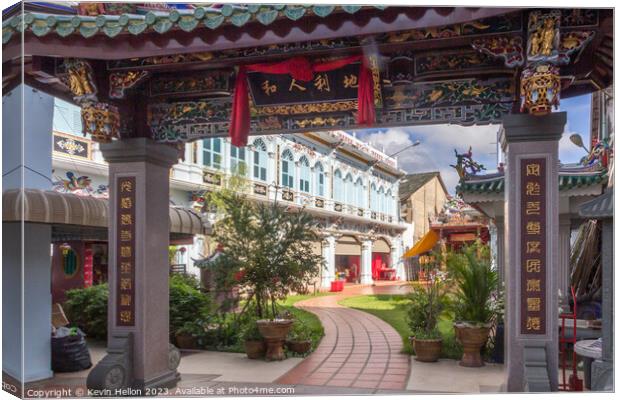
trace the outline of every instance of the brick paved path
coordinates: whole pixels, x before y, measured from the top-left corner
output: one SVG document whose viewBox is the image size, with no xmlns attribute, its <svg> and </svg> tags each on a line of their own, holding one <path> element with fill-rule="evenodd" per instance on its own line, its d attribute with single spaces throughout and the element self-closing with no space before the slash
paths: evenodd
<svg viewBox="0 0 620 400">
<path fill-rule="evenodd" d="M 348 288 L 341 294 L 314 298 L 297 303 L 296 305 L 316 314 L 324 325 L 325 335 L 315 352 L 297 366 L 278 379 L 276 383 L 379 389 L 405 390 L 410 369 L 408 355 L 400 353 L 402 346 L 401 337 L 389 324 L 370 314 L 341 306 L 337 303 L 343 298 L 363 294 L 404 292 L 399 286 L 393 284 L 386 286 Z"/>
</svg>

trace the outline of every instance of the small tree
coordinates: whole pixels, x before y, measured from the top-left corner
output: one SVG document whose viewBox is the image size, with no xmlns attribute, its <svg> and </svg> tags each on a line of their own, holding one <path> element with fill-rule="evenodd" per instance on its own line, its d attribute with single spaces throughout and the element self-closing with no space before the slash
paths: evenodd
<svg viewBox="0 0 620 400">
<path fill-rule="evenodd" d="M 408 308 L 407 319 L 410 329 L 414 337 L 418 339 L 440 339 L 441 335 L 437 327 L 438 320 L 445 308 L 446 304 L 446 293 L 445 282 L 443 278 L 443 274 L 436 270 L 430 273 L 429 282 L 418 284 L 413 284 L 413 289 L 409 296 L 411 303 Z"/>
<path fill-rule="evenodd" d="M 304 211 L 290 211 L 276 204 L 253 203 L 241 195 L 231 193 L 220 197 L 225 216 L 215 224 L 214 231 L 214 240 L 222 245 L 220 257 L 214 262 L 218 285 L 224 288 L 236 285 L 247 289 L 248 301 L 245 309 L 252 306 L 258 318 L 277 317 L 277 301 L 285 298 L 291 292 L 304 292 L 307 287 L 318 274 L 322 263 L 322 257 L 313 253 L 311 243 L 317 240 L 316 225 L 312 217 Z"/>
</svg>

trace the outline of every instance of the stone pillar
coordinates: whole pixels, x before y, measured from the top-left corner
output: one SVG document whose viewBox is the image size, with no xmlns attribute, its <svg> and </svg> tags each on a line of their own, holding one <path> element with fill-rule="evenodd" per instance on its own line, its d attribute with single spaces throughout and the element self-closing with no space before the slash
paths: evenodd
<svg viewBox="0 0 620 400">
<path fill-rule="evenodd" d="M 360 276 L 361 284 L 369 285 L 373 283 L 372 270 L 372 245 L 373 241 L 370 239 L 366 239 L 362 241 L 361 266 L 361 271 Z"/>
<path fill-rule="evenodd" d="M 175 366 L 169 366 L 169 276 L 168 257 L 169 235 L 169 169 L 177 161 L 178 153 L 174 147 L 158 144 L 147 138 L 132 138 L 101 145 L 101 151 L 109 165 L 109 249 L 108 354 L 89 374 L 87 384 L 89 388 L 106 389 L 130 386 L 139 389 L 174 386 L 179 378 Z M 119 363 L 129 372 L 124 380 L 112 378 Z M 110 380 L 116 383 L 110 388 Z"/>
<path fill-rule="evenodd" d="M 502 144 L 507 159 L 506 190 L 505 194 L 506 204 L 505 248 L 506 254 L 506 346 L 507 374 L 506 389 L 511 392 L 532 391 L 556 391 L 558 378 L 558 232 L 559 193 L 558 188 L 558 143 L 564 129 L 567 114 L 562 112 L 544 116 L 524 115 L 507 115 L 503 121 Z"/>
<path fill-rule="evenodd" d="M 333 236 L 328 236 L 323 240 L 322 251 L 322 256 L 325 263 L 324 268 L 322 272 L 322 281 L 321 286 L 324 288 L 331 288 L 331 283 L 335 277 L 335 256 L 336 238 Z"/>
<path fill-rule="evenodd" d="M 402 247 L 400 238 L 397 238 L 392 241 L 390 257 L 391 261 L 391 268 L 395 269 L 395 276 L 400 280 L 405 280 L 404 262 L 401 257 L 402 255 L 401 247 Z"/>
<path fill-rule="evenodd" d="M 559 238 L 558 243 L 559 251 L 558 255 L 559 259 L 558 264 L 558 288 L 560 292 L 563 303 L 568 304 L 569 298 L 571 297 L 570 284 L 570 255 L 571 249 L 570 245 L 571 231 L 571 223 L 570 216 L 566 215 L 562 215 L 559 219 Z"/>
</svg>

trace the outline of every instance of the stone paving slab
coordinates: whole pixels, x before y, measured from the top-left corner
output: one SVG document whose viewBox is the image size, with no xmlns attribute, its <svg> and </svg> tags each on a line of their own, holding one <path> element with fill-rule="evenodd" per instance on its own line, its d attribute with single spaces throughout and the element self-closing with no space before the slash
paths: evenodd
<svg viewBox="0 0 620 400">
<path fill-rule="evenodd" d="M 491 392 L 496 393 L 501 392 L 501 385 L 504 381 L 504 366 L 499 364 L 488 364 L 480 368 L 469 368 L 458 365 L 459 360 L 442 359 L 435 363 L 427 363 L 415 361 L 412 356 L 411 367 L 411 375 L 408 380 L 406 389 L 419 392 L 436 393 L 487 393 Z"/>
<path fill-rule="evenodd" d="M 271 383 L 300 363 L 304 359 L 296 357 L 291 357 L 285 360 L 269 362 L 262 360 L 256 360 L 248 359 L 244 353 L 230 353 L 211 351 L 204 351 L 188 352 L 182 351 L 182 357 L 178 370 L 182 375 L 199 373 L 217 375 L 216 381 L 237 382 Z"/>
</svg>

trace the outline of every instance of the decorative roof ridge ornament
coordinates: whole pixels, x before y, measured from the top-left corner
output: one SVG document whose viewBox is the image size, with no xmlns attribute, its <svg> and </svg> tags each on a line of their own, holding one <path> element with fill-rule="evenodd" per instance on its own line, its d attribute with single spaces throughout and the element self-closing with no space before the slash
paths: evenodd
<svg viewBox="0 0 620 400">
<path fill-rule="evenodd" d="M 459 154 L 455 148 L 454 152 L 457 159 L 456 165 L 449 165 L 454 168 L 455 168 L 458 174 L 461 181 L 465 180 L 470 177 L 475 176 L 479 172 L 486 169 L 483 165 L 473 160 L 473 156 L 472 148 L 470 145 L 468 152 L 466 153 Z"/>
</svg>

